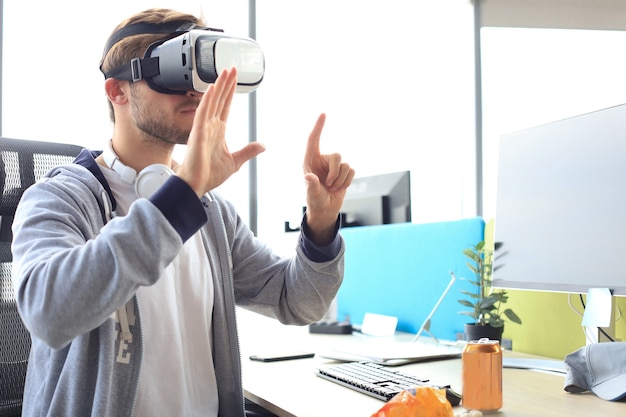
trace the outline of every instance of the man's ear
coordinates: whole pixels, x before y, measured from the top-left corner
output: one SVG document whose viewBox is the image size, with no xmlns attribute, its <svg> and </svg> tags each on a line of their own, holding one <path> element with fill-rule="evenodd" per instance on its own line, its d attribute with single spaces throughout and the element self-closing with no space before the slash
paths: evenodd
<svg viewBox="0 0 626 417">
<path fill-rule="evenodd" d="M 129 84 L 127 81 L 123 81 L 117 80 L 113 78 L 109 78 L 105 80 L 105 92 L 108 98 L 112 103 L 117 104 L 125 104 L 128 100 Z"/>
</svg>

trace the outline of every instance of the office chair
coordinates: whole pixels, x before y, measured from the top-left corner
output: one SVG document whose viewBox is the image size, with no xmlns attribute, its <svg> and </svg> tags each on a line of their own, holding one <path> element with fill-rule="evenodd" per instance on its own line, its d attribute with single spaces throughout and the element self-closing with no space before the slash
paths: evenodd
<svg viewBox="0 0 626 417">
<path fill-rule="evenodd" d="M 75 145 L 38 141 L 11 139 L 0 137 L 0 417 L 21 416 L 24 385 L 31 342 L 30 337 L 17 311 L 12 282 L 12 261 L 11 244 L 12 238 L 11 225 L 16 208 L 24 190 L 55 166 L 72 162 L 82 148 Z"/>
</svg>

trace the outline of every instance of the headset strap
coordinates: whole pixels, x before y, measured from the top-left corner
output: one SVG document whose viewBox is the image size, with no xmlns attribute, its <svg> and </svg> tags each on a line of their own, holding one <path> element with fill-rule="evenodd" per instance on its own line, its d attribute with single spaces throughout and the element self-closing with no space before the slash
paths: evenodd
<svg viewBox="0 0 626 417">
<path fill-rule="evenodd" d="M 197 27 L 196 25 L 187 21 L 175 21 L 171 22 L 158 24 L 141 22 L 128 25 L 112 33 L 106 43 L 102 58 L 104 60 L 110 49 L 118 42 L 127 37 L 140 34 L 174 34 L 180 32 L 186 32 Z"/>
<path fill-rule="evenodd" d="M 111 78 L 136 82 L 140 80 L 153 77 L 160 74 L 159 65 L 159 57 L 151 57 L 149 58 L 133 58 L 130 63 L 119 66 L 104 74 L 106 79 Z"/>
</svg>

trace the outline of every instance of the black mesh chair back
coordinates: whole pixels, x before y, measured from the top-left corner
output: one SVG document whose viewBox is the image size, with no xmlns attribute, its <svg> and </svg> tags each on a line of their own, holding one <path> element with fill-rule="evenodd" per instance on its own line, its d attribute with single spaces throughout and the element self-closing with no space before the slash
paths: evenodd
<svg viewBox="0 0 626 417">
<path fill-rule="evenodd" d="M 4 138 L 0 138 L 0 417 L 21 416 L 23 390 L 30 348 L 30 337 L 17 311 L 12 282 L 11 225 L 15 211 L 24 190 L 51 169 L 56 166 L 72 162 L 82 148 L 75 145 Z"/>
</svg>

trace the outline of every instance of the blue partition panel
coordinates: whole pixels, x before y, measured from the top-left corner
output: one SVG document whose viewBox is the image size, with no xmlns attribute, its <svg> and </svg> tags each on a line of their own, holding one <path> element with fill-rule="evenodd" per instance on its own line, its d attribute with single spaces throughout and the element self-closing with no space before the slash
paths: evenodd
<svg viewBox="0 0 626 417">
<path fill-rule="evenodd" d="M 453 221 L 419 224 L 408 223 L 377 226 L 367 226 L 342 229 L 341 233 L 346 241 L 345 276 L 337 297 L 338 318 L 342 319 L 348 316 L 353 324 L 361 324 L 365 313 L 369 312 L 399 317 L 397 330 L 415 334 L 449 283 L 451 270 L 458 277 L 470 277 L 471 271 L 466 267 L 467 260 L 461 250 L 482 240 L 484 235 L 484 222 L 482 217 Z M 461 298 L 460 289 L 472 290 L 471 284 L 458 278 L 453 287 L 431 320 L 430 332 L 438 338 L 454 340 L 458 332 L 463 332 L 463 325 L 471 319 L 458 313 L 465 308 L 456 301 Z"/>
</svg>

